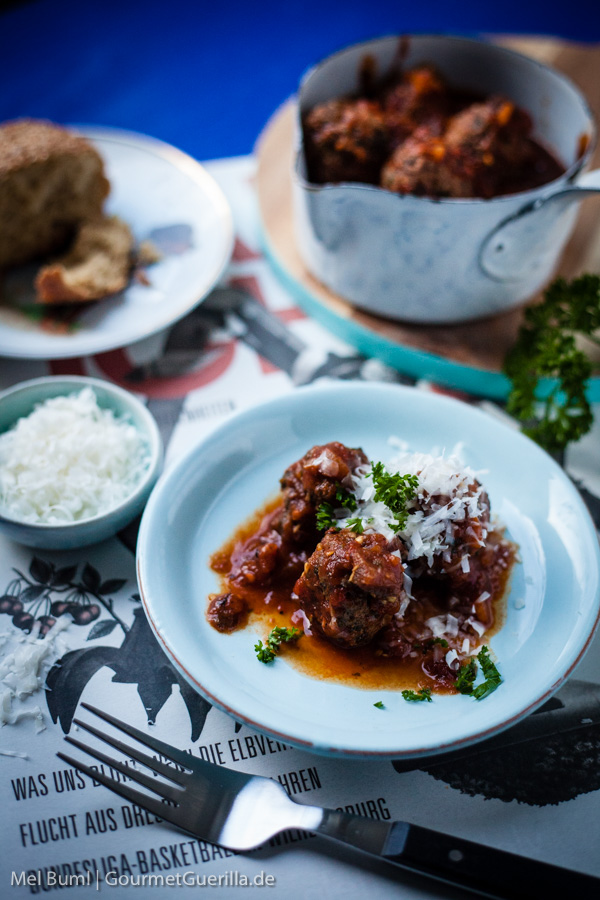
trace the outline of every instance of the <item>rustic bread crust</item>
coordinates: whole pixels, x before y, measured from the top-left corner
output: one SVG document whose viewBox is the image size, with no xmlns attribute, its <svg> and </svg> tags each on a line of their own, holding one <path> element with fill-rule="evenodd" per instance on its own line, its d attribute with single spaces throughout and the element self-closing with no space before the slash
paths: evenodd
<svg viewBox="0 0 600 900">
<path fill-rule="evenodd" d="M 52 156 L 61 155 L 77 156 L 83 153 L 92 153 L 99 157 L 96 151 L 84 137 L 52 123 L 40 120 L 22 119 L 0 125 L 0 177 L 28 166 L 45 161 Z M 110 187 L 106 180 L 105 189 L 107 195 Z"/>
<path fill-rule="evenodd" d="M 82 221 L 101 217 L 103 203 L 110 190 L 100 155 L 86 139 L 52 123 L 32 120 L 21 120 L 0 125 L 0 268 L 22 264 L 51 253 L 63 250 Z"/>
<path fill-rule="evenodd" d="M 68 253 L 54 263 L 40 269 L 35 284 L 39 302 L 46 304 L 88 302 L 116 293 L 126 287 L 131 273 L 133 253 L 133 238 L 129 228 L 119 217 L 114 216 L 82 224 Z"/>
</svg>

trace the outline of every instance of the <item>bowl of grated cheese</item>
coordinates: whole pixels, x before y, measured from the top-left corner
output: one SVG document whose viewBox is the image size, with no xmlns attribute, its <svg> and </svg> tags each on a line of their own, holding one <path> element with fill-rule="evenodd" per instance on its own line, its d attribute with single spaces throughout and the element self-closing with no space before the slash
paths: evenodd
<svg viewBox="0 0 600 900">
<path fill-rule="evenodd" d="M 122 388 L 94 378 L 65 376 L 40 378 L 18 384 L 0 394 L 0 531 L 15 541 L 34 547 L 48 549 L 69 549 L 92 544 L 112 536 L 140 514 L 160 473 L 163 457 L 162 442 L 157 424 L 142 402 Z"/>
</svg>

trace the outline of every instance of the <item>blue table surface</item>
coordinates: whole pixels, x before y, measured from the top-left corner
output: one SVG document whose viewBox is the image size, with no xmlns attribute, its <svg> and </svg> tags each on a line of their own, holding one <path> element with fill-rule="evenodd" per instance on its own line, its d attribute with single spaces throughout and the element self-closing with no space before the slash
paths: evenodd
<svg viewBox="0 0 600 900">
<path fill-rule="evenodd" d="M 0 15 L 0 121 L 22 116 L 43 117 L 59 122 L 108 125 L 146 133 L 176 145 L 197 158 L 206 159 L 249 153 L 269 116 L 293 92 L 304 69 L 343 45 L 383 34 L 407 32 L 496 33 L 546 33 L 583 41 L 600 41 L 600 1 L 582 0 L 576 5 L 506 0 L 500 4 L 477 1 L 416 3 L 356 0 L 306 0 L 302 3 L 267 0 L 204 3 L 181 0 L 77 0 L 38 0 L 5 9 Z"/>
</svg>

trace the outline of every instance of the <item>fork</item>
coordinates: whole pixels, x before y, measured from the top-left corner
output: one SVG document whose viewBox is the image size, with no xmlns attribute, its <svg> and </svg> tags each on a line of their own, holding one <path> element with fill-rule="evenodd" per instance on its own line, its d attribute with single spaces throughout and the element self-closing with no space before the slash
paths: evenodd
<svg viewBox="0 0 600 900">
<path fill-rule="evenodd" d="M 270 778 L 248 775 L 198 759 L 123 722 L 112 715 L 86 703 L 82 703 L 83 708 L 126 734 L 158 756 L 151 755 L 82 720 L 74 719 L 75 724 L 156 774 L 150 775 L 70 736 L 64 740 L 154 793 L 149 795 L 61 752 L 57 754 L 62 760 L 126 799 L 196 837 L 238 852 L 250 851 L 287 828 L 298 828 L 334 839 L 410 871 L 500 900 L 530 900 L 534 885 L 536 897 L 574 896 L 581 900 L 596 900 L 600 894 L 600 879 L 401 821 L 391 823 L 295 802 L 287 794 L 282 786 Z"/>
</svg>

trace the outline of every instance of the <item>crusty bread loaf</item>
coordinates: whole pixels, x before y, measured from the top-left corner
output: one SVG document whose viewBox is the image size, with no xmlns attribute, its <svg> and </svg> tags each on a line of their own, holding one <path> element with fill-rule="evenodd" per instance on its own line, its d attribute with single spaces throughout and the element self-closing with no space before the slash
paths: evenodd
<svg viewBox="0 0 600 900">
<path fill-rule="evenodd" d="M 45 304 L 93 301 L 122 290 L 128 283 L 132 265 L 133 238 L 129 227 L 117 216 L 83 223 L 78 230 L 75 240 L 65 256 L 40 269 L 35 282 L 38 301 Z"/>
<path fill-rule="evenodd" d="M 50 253 L 62 251 L 71 239 L 80 222 L 101 217 L 103 201 L 110 191 L 101 157 L 86 139 L 51 123 L 32 120 L 21 120 L 0 125 L 0 268 L 17 265 Z"/>
</svg>

